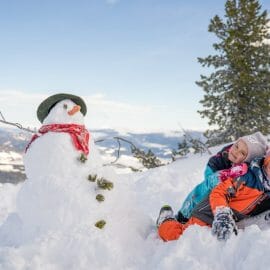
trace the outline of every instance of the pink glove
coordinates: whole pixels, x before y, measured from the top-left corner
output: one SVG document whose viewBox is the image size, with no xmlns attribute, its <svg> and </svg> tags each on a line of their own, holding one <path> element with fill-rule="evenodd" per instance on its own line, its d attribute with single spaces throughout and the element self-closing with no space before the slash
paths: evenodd
<svg viewBox="0 0 270 270">
<path fill-rule="evenodd" d="M 224 181 L 229 178 L 235 178 L 243 175 L 247 173 L 248 167 L 246 163 L 242 163 L 242 164 L 235 165 L 229 169 L 227 169 L 219 171 L 219 176 L 218 176 L 220 181 Z"/>
</svg>

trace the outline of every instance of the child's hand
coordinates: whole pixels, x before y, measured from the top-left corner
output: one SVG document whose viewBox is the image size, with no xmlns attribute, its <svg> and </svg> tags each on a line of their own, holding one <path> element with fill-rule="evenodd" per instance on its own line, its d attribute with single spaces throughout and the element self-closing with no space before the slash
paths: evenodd
<svg viewBox="0 0 270 270">
<path fill-rule="evenodd" d="M 212 226 L 212 234 L 216 236 L 218 240 L 226 240 L 230 237 L 233 232 L 237 235 L 237 227 L 235 222 L 233 218 L 233 214 L 231 209 L 228 207 L 221 207 L 216 210 L 216 212 L 214 216 L 214 220 Z"/>
<path fill-rule="evenodd" d="M 235 165 L 231 168 L 229 169 L 221 170 L 219 173 L 219 179 L 220 181 L 224 181 L 229 178 L 235 178 L 243 175 L 247 173 L 248 167 L 246 163 L 242 163 L 242 164 Z"/>
</svg>

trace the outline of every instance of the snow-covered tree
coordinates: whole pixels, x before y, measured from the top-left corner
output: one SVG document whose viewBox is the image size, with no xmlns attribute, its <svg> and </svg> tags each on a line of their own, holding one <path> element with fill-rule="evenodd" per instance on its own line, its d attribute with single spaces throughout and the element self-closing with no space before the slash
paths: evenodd
<svg viewBox="0 0 270 270">
<path fill-rule="evenodd" d="M 199 63 L 204 67 L 210 67 L 212 72 L 209 76 L 201 75 L 201 80 L 195 83 L 201 87 L 205 93 L 203 99 L 199 102 L 203 105 L 203 109 L 199 111 L 200 115 L 204 118 L 209 118 L 209 126 L 214 126 L 215 130 L 208 130 L 205 135 L 211 140 L 216 143 L 235 139 L 242 135 L 251 133 L 259 130 L 267 135 L 270 131 L 270 101 L 270 35 L 269 20 L 267 16 L 267 11 L 261 11 L 261 6 L 258 0 L 227 0 L 225 4 L 225 14 L 223 19 L 216 15 L 210 22 L 208 31 L 215 34 L 218 41 L 212 45 L 217 54 L 203 58 L 198 58 Z"/>
</svg>

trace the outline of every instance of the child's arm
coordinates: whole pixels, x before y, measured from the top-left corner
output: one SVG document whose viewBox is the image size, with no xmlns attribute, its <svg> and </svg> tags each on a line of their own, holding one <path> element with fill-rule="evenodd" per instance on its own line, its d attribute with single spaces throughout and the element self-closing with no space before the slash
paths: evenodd
<svg viewBox="0 0 270 270">
<path fill-rule="evenodd" d="M 178 213 L 178 218 L 177 216 L 178 221 L 182 223 L 186 222 L 185 218 L 189 218 L 190 217 L 193 210 L 197 204 L 201 202 L 204 198 L 206 198 L 214 187 L 220 183 L 219 172 L 221 171 L 213 171 L 211 167 L 207 166 L 204 173 L 204 181 L 194 187 L 193 189 L 188 195 L 183 203 L 181 208 Z"/>
<path fill-rule="evenodd" d="M 227 155 L 231 145 L 225 147 L 215 155 L 210 158 L 206 167 L 204 174 L 204 179 L 201 183 L 194 187 L 192 191 L 188 195 L 185 200 L 176 217 L 179 222 L 184 223 L 190 218 L 192 212 L 196 205 L 201 202 L 204 198 L 208 196 L 212 189 L 220 182 L 219 175 L 219 171 L 222 169 L 231 167 L 231 162 L 227 159 Z"/>
<path fill-rule="evenodd" d="M 176 215 L 177 219 L 180 223 L 184 223 L 186 222 L 188 218 L 190 218 L 192 212 L 196 205 L 201 202 L 204 198 L 208 196 L 211 190 L 220 182 L 218 176 L 218 172 L 213 172 L 211 168 L 207 166 L 203 176 L 205 176 L 204 181 L 194 187 L 193 189 L 188 195 L 183 203 L 181 208 L 178 212 L 177 217 Z"/>
<path fill-rule="evenodd" d="M 228 178 L 228 179 L 223 182 L 222 182 L 213 189 L 209 197 L 209 200 L 210 204 L 213 214 L 215 214 L 215 212 L 216 208 L 223 207 L 229 207 L 230 196 L 228 196 L 228 191 L 232 189 L 234 189 L 234 184 L 232 178 Z"/>
<path fill-rule="evenodd" d="M 209 199 L 211 208 L 214 215 L 214 220 L 212 226 L 212 233 L 217 236 L 217 240 L 227 240 L 231 235 L 233 233 L 237 234 L 237 227 L 235 221 L 233 217 L 233 212 L 229 206 L 230 196 L 229 191 L 234 188 L 234 184 L 230 178 L 225 181 L 221 183 L 215 188 L 213 190 L 210 195 Z"/>
</svg>

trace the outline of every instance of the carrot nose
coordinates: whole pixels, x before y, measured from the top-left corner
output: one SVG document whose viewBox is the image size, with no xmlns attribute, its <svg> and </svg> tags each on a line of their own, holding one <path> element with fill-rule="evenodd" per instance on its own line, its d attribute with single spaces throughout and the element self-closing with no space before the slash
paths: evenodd
<svg viewBox="0 0 270 270">
<path fill-rule="evenodd" d="M 79 105 L 75 105 L 72 109 L 68 111 L 68 114 L 71 116 L 78 112 L 79 110 L 80 112 L 81 107 Z"/>
</svg>

